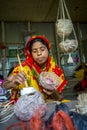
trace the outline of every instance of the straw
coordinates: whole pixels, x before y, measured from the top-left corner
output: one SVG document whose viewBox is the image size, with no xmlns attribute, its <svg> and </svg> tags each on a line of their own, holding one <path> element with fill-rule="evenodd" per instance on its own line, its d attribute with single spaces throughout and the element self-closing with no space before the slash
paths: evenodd
<svg viewBox="0 0 87 130">
<path fill-rule="evenodd" d="M 20 67 L 21 71 L 23 71 L 23 68 L 21 62 L 19 55 L 20 54 L 17 54 L 18 60 Z M 23 82 L 25 83 L 25 87 L 28 87 L 28 85 L 27 81 Z"/>
</svg>

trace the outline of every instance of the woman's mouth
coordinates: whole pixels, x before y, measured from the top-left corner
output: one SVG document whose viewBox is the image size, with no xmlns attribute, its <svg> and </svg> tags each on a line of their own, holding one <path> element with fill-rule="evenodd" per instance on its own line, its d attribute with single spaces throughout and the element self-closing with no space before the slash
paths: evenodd
<svg viewBox="0 0 87 130">
<path fill-rule="evenodd" d="M 37 61 L 42 62 L 43 60 L 43 58 L 38 58 Z"/>
</svg>

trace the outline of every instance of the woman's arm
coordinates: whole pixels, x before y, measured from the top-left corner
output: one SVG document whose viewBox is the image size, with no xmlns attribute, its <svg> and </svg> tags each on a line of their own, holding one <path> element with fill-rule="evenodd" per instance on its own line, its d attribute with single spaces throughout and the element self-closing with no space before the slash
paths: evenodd
<svg viewBox="0 0 87 130">
<path fill-rule="evenodd" d="M 14 75 L 12 74 L 10 75 L 6 78 L 4 80 L 1 86 L 2 86 L 3 89 L 9 89 L 15 87 L 20 84 L 25 83 L 23 82 L 27 80 L 27 78 L 23 71 L 19 72 L 18 74 Z"/>
</svg>

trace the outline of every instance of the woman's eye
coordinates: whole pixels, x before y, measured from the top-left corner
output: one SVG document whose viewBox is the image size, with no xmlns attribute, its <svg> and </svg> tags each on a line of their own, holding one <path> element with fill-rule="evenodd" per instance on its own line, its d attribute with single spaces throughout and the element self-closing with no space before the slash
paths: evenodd
<svg viewBox="0 0 87 130">
<path fill-rule="evenodd" d="M 39 51 L 44 51 L 45 49 L 45 47 L 41 47 L 38 49 L 32 49 L 32 53 L 37 53 Z"/>
<path fill-rule="evenodd" d="M 40 48 L 42 52 L 43 51 L 45 50 L 45 47 L 42 47 Z"/>
<path fill-rule="evenodd" d="M 36 50 L 32 50 L 32 53 L 36 53 L 38 51 Z"/>
</svg>

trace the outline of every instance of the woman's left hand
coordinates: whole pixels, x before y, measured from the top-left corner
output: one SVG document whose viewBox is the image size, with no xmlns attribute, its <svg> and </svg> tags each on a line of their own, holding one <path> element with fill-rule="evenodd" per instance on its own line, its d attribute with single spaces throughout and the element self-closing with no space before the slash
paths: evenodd
<svg viewBox="0 0 87 130">
<path fill-rule="evenodd" d="M 43 89 L 43 92 L 47 94 L 48 95 L 52 95 L 54 91 L 50 91 L 45 89 Z"/>
<path fill-rule="evenodd" d="M 59 92 L 55 90 L 51 91 L 44 89 L 43 92 L 52 97 L 52 99 L 59 101 L 60 101 L 64 98 L 63 97 L 62 93 L 59 93 Z"/>
</svg>

